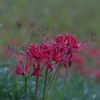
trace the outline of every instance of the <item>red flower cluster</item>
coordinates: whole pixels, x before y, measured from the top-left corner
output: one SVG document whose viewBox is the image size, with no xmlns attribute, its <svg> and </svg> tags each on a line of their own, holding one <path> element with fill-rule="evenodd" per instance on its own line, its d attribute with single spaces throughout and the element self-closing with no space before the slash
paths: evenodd
<svg viewBox="0 0 100 100">
<path fill-rule="evenodd" d="M 39 68 L 39 64 L 36 68 L 35 65 L 35 64 L 31 62 L 27 62 L 25 66 L 24 68 L 24 66 L 22 62 L 23 61 L 19 61 L 19 65 L 15 65 L 15 67 L 7 67 L 11 72 L 9 73 L 13 74 L 9 77 L 11 78 L 13 76 L 21 74 L 22 75 L 25 77 L 32 76 L 37 76 L 37 79 L 39 76 L 43 76 L 39 74 L 38 74 L 40 69 Z M 31 73 L 28 71 L 29 67 L 33 67 L 33 69 Z"/>
<path fill-rule="evenodd" d="M 53 70 L 52 65 L 52 61 L 55 65 L 56 64 L 63 66 L 64 65 L 65 67 L 69 66 L 70 68 L 71 64 L 71 58 L 74 56 L 72 55 L 77 53 L 77 54 L 82 50 L 86 48 L 91 45 L 92 45 L 92 42 L 93 44 L 91 37 L 88 42 L 87 39 L 87 37 L 83 39 L 80 43 L 77 43 L 75 36 L 68 35 L 66 32 L 65 35 L 58 35 L 54 40 L 50 41 L 48 41 L 44 36 L 43 39 L 47 42 L 45 43 L 39 44 L 39 46 L 35 45 L 37 44 L 32 44 L 28 46 L 26 46 L 24 51 L 20 50 L 19 51 L 19 52 L 24 55 L 22 56 L 16 53 L 13 53 L 14 57 L 20 60 L 24 60 L 28 59 L 32 62 L 28 64 L 27 64 L 24 70 L 24 67 L 22 67 L 22 69 L 16 65 L 16 66 L 14 67 L 19 68 L 19 69 L 20 70 L 16 69 L 15 74 L 12 75 L 15 75 L 17 70 L 19 71 L 17 72 L 21 72 L 16 74 L 22 74 L 23 71 L 24 74 L 28 73 L 30 75 L 34 75 L 38 76 L 38 75 L 40 76 L 39 72 L 44 68 L 48 68 L 50 71 L 48 72 L 52 72 Z M 27 68 L 28 70 L 29 65 L 31 65 L 33 63 L 39 67 L 34 67 L 34 71 L 30 74 L 26 71 Z M 21 62 L 22 66 L 24 65 Z M 40 66 L 41 65 L 43 66 Z M 37 73 L 39 74 L 36 74 Z"/>
</svg>

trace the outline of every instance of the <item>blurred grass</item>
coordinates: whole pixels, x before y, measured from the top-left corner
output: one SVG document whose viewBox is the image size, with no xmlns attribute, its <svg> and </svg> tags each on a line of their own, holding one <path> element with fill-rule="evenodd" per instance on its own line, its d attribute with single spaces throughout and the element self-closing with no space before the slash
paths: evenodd
<svg viewBox="0 0 100 100">
<path fill-rule="evenodd" d="M 99 20 L 100 16 L 100 7 L 99 5 L 100 1 L 98 0 L 93 1 L 95 0 L 88 1 L 86 0 L 82 1 L 78 0 L 74 1 L 70 0 L 48 0 L 50 1 L 42 0 L 26 0 L 22 1 L 14 0 L 2 0 L 4 1 L 0 1 L 0 23 L 1 27 L 0 28 L 0 45 L 3 45 L 8 43 L 11 37 L 12 37 L 23 40 L 33 40 L 34 38 L 34 36 L 32 34 L 37 32 L 37 28 L 44 30 L 48 27 L 48 28 L 52 29 L 53 25 L 54 26 L 58 29 L 59 27 L 59 25 L 65 34 L 67 27 L 73 32 L 76 30 L 76 26 L 80 27 L 81 30 L 80 33 L 79 37 L 83 37 L 84 32 L 88 30 L 90 30 L 98 35 L 96 36 L 99 37 L 100 35 L 100 30 L 99 28 L 100 24 Z M 34 27 L 30 27 L 30 24 L 33 23 L 36 25 Z M 20 23 L 22 26 L 19 28 L 17 24 Z"/>
<path fill-rule="evenodd" d="M 99 100 L 100 96 L 100 85 L 95 82 L 92 80 L 88 78 L 84 77 L 81 77 L 80 79 L 79 75 L 75 74 L 74 74 L 71 76 L 67 77 L 66 82 L 67 85 L 66 86 L 64 90 L 63 96 L 62 94 L 61 96 L 61 92 L 63 85 L 62 86 L 64 79 L 65 78 L 62 78 L 58 79 L 51 97 L 51 100 Z M 3 74 L 5 78 L 4 80 L 6 79 L 6 81 L 5 81 L 0 82 L 0 100 L 24 100 L 24 79 L 21 75 L 12 77 L 11 81 L 10 79 L 9 81 L 9 75 L 2 73 L 0 73 L 1 76 Z M 34 98 L 35 92 L 35 77 L 31 77 L 29 78 L 28 79 L 28 86 L 27 95 L 28 93 L 27 97 L 27 100 L 32 100 Z M 43 90 L 42 92 L 43 88 L 43 78 L 41 77 L 40 76 L 39 80 L 37 96 L 37 100 L 41 100 L 42 98 Z M 48 78 L 47 84 L 48 83 L 50 82 Z M 2 79 L 0 80 L 3 80 L 3 76 Z M 76 81 L 77 79 L 77 83 Z"/>
</svg>

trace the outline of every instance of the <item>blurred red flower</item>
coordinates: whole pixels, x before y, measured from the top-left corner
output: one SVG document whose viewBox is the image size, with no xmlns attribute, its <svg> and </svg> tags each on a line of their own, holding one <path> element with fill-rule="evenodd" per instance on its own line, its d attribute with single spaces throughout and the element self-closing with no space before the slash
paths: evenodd
<svg viewBox="0 0 100 100">
<path fill-rule="evenodd" d="M 86 52 L 86 55 L 89 56 L 98 56 L 100 54 L 99 50 L 95 48 L 90 48 L 92 49 L 88 49 Z"/>
<path fill-rule="evenodd" d="M 94 79 L 98 79 L 100 76 L 100 68 L 98 69 L 96 69 L 93 73 Z"/>
<path fill-rule="evenodd" d="M 79 64 L 83 65 L 84 62 L 81 56 L 77 55 L 79 56 L 73 56 L 71 59 L 73 64 Z"/>
<path fill-rule="evenodd" d="M 18 47 L 18 46 L 22 44 L 22 41 L 18 40 L 15 40 L 13 37 L 10 41 L 10 43 L 13 47 L 13 45 Z"/>
<path fill-rule="evenodd" d="M 83 68 L 80 70 L 80 74 L 83 75 L 87 76 L 91 74 L 93 72 L 89 69 L 87 68 Z"/>
<path fill-rule="evenodd" d="M 10 55 L 10 51 L 8 50 L 9 49 L 4 46 L 3 46 L 1 47 L 0 48 L 0 54 L 4 54 L 4 56 L 8 57 Z"/>
</svg>

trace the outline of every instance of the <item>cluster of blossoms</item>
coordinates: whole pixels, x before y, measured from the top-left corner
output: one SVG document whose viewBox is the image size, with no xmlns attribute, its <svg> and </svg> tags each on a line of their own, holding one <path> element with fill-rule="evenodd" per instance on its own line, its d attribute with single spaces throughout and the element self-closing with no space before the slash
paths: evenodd
<svg viewBox="0 0 100 100">
<path fill-rule="evenodd" d="M 19 66 L 17 65 L 16 64 L 15 69 L 13 68 L 10 69 L 13 73 L 11 77 L 15 75 L 21 74 L 25 76 L 28 74 L 28 76 L 33 75 L 38 77 L 39 76 L 43 76 L 39 73 L 45 68 L 46 68 L 50 71 L 48 72 L 52 72 L 53 70 L 52 64 L 61 65 L 61 68 L 63 65 L 66 69 L 68 65 L 70 67 L 72 62 L 71 59 L 72 58 L 74 54 L 78 54 L 80 52 L 84 49 L 88 47 L 93 44 L 93 33 L 89 39 L 88 40 L 86 35 L 82 41 L 79 44 L 76 40 L 75 36 L 68 35 L 66 32 L 65 35 L 58 35 L 54 40 L 50 41 L 44 37 L 42 36 L 45 41 L 45 42 L 38 45 L 36 44 L 32 44 L 28 46 L 27 47 L 26 45 L 24 50 L 20 50 L 18 51 L 22 54 L 21 55 L 12 51 L 11 51 L 14 57 L 15 58 L 19 60 L 20 60 L 20 64 Z M 27 62 L 25 68 L 21 60 L 27 60 L 30 62 Z M 33 67 L 33 71 L 31 73 L 28 71 L 29 67 Z"/>
<path fill-rule="evenodd" d="M 16 65 L 14 69 L 14 67 L 9 67 L 11 68 L 7 67 L 11 72 L 12 76 L 11 74 L 10 78 L 15 75 L 19 75 L 20 74 L 27 78 L 30 74 L 31 77 L 32 75 L 37 76 L 38 79 L 39 76 L 43 76 L 39 74 L 37 74 L 39 71 L 39 63 L 37 67 L 35 67 L 34 63 L 30 62 L 27 62 L 25 66 L 24 65 L 21 60 L 20 62 L 19 60 L 19 65 Z M 30 73 L 28 70 L 30 66 L 33 67 L 33 71 Z"/>
<path fill-rule="evenodd" d="M 100 50 L 96 48 L 91 48 L 87 49 L 87 51 L 85 52 L 85 56 L 77 55 L 78 56 L 74 55 L 73 55 L 71 59 L 72 63 L 72 67 L 73 66 L 68 72 L 69 76 L 70 75 L 74 72 L 79 74 L 81 76 L 85 76 L 93 78 L 98 81 L 100 77 Z M 60 76 L 61 78 L 65 76 L 66 72 L 63 67 L 60 72 L 59 78 Z M 86 61 L 90 62 L 88 63 L 84 62 Z"/>
</svg>

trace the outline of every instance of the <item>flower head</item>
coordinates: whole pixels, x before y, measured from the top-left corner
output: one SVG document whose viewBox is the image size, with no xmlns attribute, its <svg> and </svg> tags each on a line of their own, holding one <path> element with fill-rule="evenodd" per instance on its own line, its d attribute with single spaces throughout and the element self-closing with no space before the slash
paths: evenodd
<svg viewBox="0 0 100 100">
<path fill-rule="evenodd" d="M 55 50 L 56 48 L 57 50 L 56 51 L 57 53 L 55 54 L 57 54 L 55 58 L 55 61 L 58 61 L 62 66 L 62 64 L 66 65 L 66 62 L 70 67 L 71 65 L 71 60 L 73 53 L 77 53 L 78 49 L 78 45 L 77 47 L 75 36 L 71 36 L 66 33 L 65 32 L 65 36 L 63 35 L 58 35 L 56 39 L 55 37 L 55 40 L 52 45 L 55 45 L 53 46 Z"/>
<path fill-rule="evenodd" d="M 94 37 L 93 33 L 88 40 L 88 35 L 84 36 L 83 40 L 82 40 L 79 44 L 76 40 L 75 36 L 67 34 L 66 32 L 65 35 L 59 35 L 54 39 L 51 38 L 51 37 L 50 35 L 51 40 L 50 42 L 46 37 L 45 37 L 41 35 L 45 41 L 38 45 L 36 44 L 32 44 L 28 46 L 27 45 L 24 51 L 19 51 L 19 52 L 24 55 L 23 56 L 19 56 L 21 55 L 14 53 L 14 57 L 20 60 L 30 59 L 31 60 L 35 63 L 38 64 L 38 62 L 44 66 L 42 68 L 46 67 L 46 68 L 50 69 L 50 72 L 53 71 L 52 65 L 52 61 L 56 63 L 54 64 L 60 64 L 62 66 L 64 65 L 65 67 L 69 66 L 70 67 L 72 63 L 71 58 L 72 58 L 74 54 L 78 54 L 79 53 L 86 48 L 87 48 L 93 44 L 94 43 L 93 40 L 93 35 Z"/>
<path fill-rule="evenodd" d="M 44 44 L 39 44 L 39 48 L 37 45 L 33 44 L 32 44 L 28 47 L 27 45 L 27 54 L 28 54 L 30 58 L 35 60 L 35 62 L 39 62 L 39 64 L 43 64 L 43 68 L 45 66 L 51 70 L 52 71 L 53 70 L 51 66 L 52 66 L 51 60 L 52 62 L 52 57 L 53 51 L 52 53 L 51 47 L 46 44 L 42 45 Z"/>
<path fill-rule="evenodd" d="M 38 65 L 35 69 L 35 65 L 33 63 L 29 62 L 28 61 L 24 67 L 24 65 L 21 60 L 20 62 L 19 60 L 19 65 L 15 65 L 15 67 L 7 67 L 8 69 L 12 75 L 11 74 L 10 79 L 12 76 L 19 75 L 23 75 L 24 77 L 33 76 L 31 75 L 39 77 L 37 76 L 43 76 L 39 74 L 40 68 L 39 70 L 39 66 Z M 31 73 L 27 70 L 29 70 L 29 67 L 33 67 L 33 71 Z"/>
</svg>

